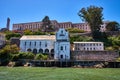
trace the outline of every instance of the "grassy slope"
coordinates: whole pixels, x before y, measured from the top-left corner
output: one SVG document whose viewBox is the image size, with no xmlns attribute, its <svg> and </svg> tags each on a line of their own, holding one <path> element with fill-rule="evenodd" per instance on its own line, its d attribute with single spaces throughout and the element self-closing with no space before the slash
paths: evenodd
<svg viewBox="0 0 120 80">
<path fill-rule="evenodd" d="M 105 69 L 106 68 L 102 69 L 97 69 L 83 68 L 85 69 L 81 68 L 48 68 L 32 67 L 20 67 L 12 68 L 4 67 L 0 67 L 0 80 L 120 80 L 120 69 L 109 69 L 111 68 L 107 69 L 109 68 Z"/>
</svg>

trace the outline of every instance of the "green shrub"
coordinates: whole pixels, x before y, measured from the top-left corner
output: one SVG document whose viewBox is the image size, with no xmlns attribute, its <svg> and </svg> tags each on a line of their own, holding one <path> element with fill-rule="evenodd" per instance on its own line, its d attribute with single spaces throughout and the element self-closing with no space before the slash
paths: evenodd
<svg viewBox="0 0 120 80">
<path fill-rule="evenodd" d="M 14 56 L 13 59 L 18 59 L 16 58 L 21 59 L 34 59 L 34 54 L 30 52 L 19 52 L 19 54 Z"/>
<path fill-rule="evenodd" d="M 42 60 L 43 58 L 43 54 L 39 53 L 41 54 L 36 54 L 35 59 L 36 60 Z"/>
<path fill-rule="evenodd" d="M 40 53 L 38 54 L 36 54 L 35 59 L 36 60 L 47 60 L 48 59 L 48 55 Z"/>
<path fill-rule="evenodd" d="M 80 41 L 83 42 L 88 41 L 92 41 L 92 37 L 89 37 L 76 35 L 74 36 L 70 36 L 70 43 L 72 43 L 76 41 Z"/>
<path fill-rule="evenodd" d="M 21 37 L 21 34 L 8 31 L 9 32 L 4 33 L 7 35 L 5 36 L 8 41 L 11 37 Z"/>
<path fill-rule="evenodd" d="M 84 33 L 86 31 L 82 30 L 75 28 L 68 28 L 67 30 L 71 33 Z"/>
<path fill-rule="evenodd" d="M 7 65 L 11 59 L 11 54 L 10 53 L 6 53 L 4 50 L 0 50 L 0 61 L 1 65 Z"/>
</svg>

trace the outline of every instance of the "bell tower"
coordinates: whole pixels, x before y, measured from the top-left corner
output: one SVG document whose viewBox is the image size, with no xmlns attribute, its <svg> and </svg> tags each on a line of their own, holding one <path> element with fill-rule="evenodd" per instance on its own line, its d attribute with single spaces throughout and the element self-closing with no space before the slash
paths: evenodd
<svg viewBox="0 0 120 80">
<path fill-rule="evenodd" d="M 58 32 L 56 34 L 56 40 L 54 48 L 55 49 L 54 58 L 55 59 L 62 60 L 66 59 L 70 59 L 70 45 L 69 38 L 69 34 L 64 28 L 60 28 Z"/>
</svg>

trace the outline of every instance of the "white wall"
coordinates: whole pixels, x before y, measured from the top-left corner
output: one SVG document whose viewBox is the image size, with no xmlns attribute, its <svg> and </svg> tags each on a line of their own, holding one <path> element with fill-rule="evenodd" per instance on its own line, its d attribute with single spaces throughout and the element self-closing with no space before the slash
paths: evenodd
<svg viewBox="0 0 120 80">
<path fill-rule="evenodd" d="M 92 43 L 90 42 L 91 43 L 87 42 L 88 43 L 84 42 L 86 43 L 82 42 L 84 43 L 78 43 L 80 42 L 76 43 L 78 42 L 74 42 L 74 50 L 83 51 L 99 51 L 104 50 L 104 44 L 101 42 L 96 43 L 98 42 L 93 43 L 95 42 Z"/>
<path fill-rule="evenodd" d="M 54 45 L 55 52 L 54 59 L 70 59 L 70 42 L 55 42 L 55 47 Z M 63 50 L 61 50 L 61 47 L 63 47 Z M 63 55 L 63 58 L 61 58 L 61 55 Z"/>
<path fill-rule="evenodd" d="M 45 51 L 45 49 L 49 49 L 49 53 L 51 50 L 52 49 L 54 49 L 54 41 L 50 40 L 30 40 L 32 41 L 28 40 L 21 40 L 20 43 L 20 48 L 22 52 L 27 52 L 28 49 L 31 49 L 33 52 L 33 49 L 37 49 L 38 54 L 39 53 L 39 49 L 43 49 L 43 54 Z M 26 41 L 26 45 L 25 47 L 25 43 Z M 35 47 L 35 43 L 36 41 L 36 45 Z M 47 45 L 47 46 L 44 45 L 48 44 Z M 30 44 L 31 41 L 31 46 Z M 41 41 L 41 46 L 40 44 Z"/>
</svg>

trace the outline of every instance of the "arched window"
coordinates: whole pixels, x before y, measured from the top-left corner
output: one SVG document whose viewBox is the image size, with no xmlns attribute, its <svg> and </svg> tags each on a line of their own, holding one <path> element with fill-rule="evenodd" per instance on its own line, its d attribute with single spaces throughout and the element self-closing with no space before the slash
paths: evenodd
<svg viewBox="0 0 120 80">
<path fill-rule="evenodd" d="M 51 49 L 51 57 L 53 60 L 54 56 L 54 49 Z"/>
<path fill-rule="evenodd" d="M 39 53 L 43 53 L 43 49 L 39 49 Z"/>
<path fill-rule="evenodd" d="M 29 49 L 26 50 L 29 52 L 33 51 L 29 48 Z"/>
<path fill-rule="evenodd" d="M 54 53 L 54 49 L 51 49 L 51 53 Z"/>
<path fill-rule="evenodd" d="M 33 49 L 33 53 L 36 54 L 37 54 L 37 49 Z"/>
<path fill-rule="evenodd" d="M 49 50 L 47 49 L 45 49 L 45 53 L 49 53 Z"/>
</svg>

